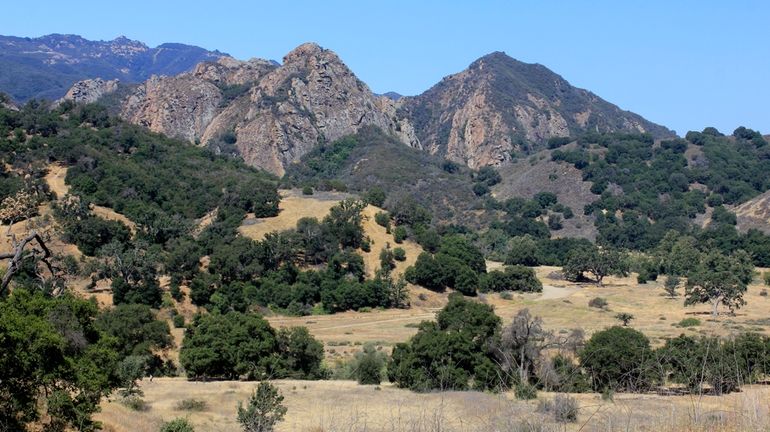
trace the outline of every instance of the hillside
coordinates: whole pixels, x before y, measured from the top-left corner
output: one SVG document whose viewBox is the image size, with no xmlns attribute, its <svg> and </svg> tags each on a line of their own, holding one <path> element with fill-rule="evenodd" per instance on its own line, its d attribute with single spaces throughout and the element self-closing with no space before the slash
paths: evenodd
<svg viewBox="0 0 770 432">
<path fill-rule="evenodd" d="M 316 148 L 288 167 L 285 178 L 291 184 L 301 186 L 308 184 L 320 186 L 331 180 L 338 180 L 351 191 L 363 194 L 372 189 L 378 188 L 383 190 L 387 197 L 385 208 L 391 208 L 400 201 L 411 199 L 429 210 L 435 222 L 457 223 L 479 226 L 489 219 L 484 213 L 484 199 L 475 195 L 472 189 L 473 183 L 471 170 L 454 164 L 448 164 L 444 159 L 404 145 L 395 138 L 374 127 L 366 127 L 355 135 Z"/>
<path fill-rule="evenodd" d="M 23 102 L 32 98 L 57 99 L 63 96 L 74 83 L 88 78 L 117 79 L 127 83 L 144 81 L 153 75 L 175 75 L 186 71 L 202 61 L 212 61 L 227 54 L 216 51 L 209 51 L 199 47 L 176 43 L 167 43 L 151 48 L 142 43 L 121 36 L 111 41 L 90 41 L 76 35 L 51 34 L 35 38 L 0 36 L 0 91 L 8 93 L 16 101 Z"/>
<path fill-rule="evenodd" d="M 280 175 L 317 146 L 355 133 L 367 126 L 375 126 L 395 137 L 403 144 L 475 168 L 509 163 L 514 154 L 541 148 L 549 138 L 578 135 L 587 131 L 612 132 L 649 132 L 658 137 L 672 137 L 673 132 L 632 113 L 626 112 L 585 90 L 574 88 L 564 79 L 542 66 L 521 63 L 499 52 L 480 58 L 464 71 L 446 78 L 423 94 L 415 97 L 401 97 L 397 94 L 375 95 L 334 52 L 307 42 L 288 53 L 280 65 L 264 60 L 237 61 L 227 58 L 198 65 L 194 71 L 171 77 L 155 77 L 109 100 L 124 119 L 162 133 L 212 148 L 221 153 L 239 155 L 249 164 Z M 77 84 L 75 94 L 82 100 L 93 101 L 115 90 L 114 85 L 90 81 Z"/>
<path fill-rule="evenodd" d="M 499 165 L 509 162 L 514 154 L 543 146 L 549 138 L 575 136 L 588 132 L 647 132 L 657 137 L 672 137 L 675 133 L 664 127 L 650 122 L 638 115 L 621 109 L 586 90 L 573 87 L 563 78 L 542 65 L 519 62 L 501 52 L 495 52 L 476 60 L 466 70 L 449 76 L 419 96 L 404 98 L 400 114 L 411 119 L 422 147 L 428 151 L 476 168 L 487 165 Z"/>
</svg>

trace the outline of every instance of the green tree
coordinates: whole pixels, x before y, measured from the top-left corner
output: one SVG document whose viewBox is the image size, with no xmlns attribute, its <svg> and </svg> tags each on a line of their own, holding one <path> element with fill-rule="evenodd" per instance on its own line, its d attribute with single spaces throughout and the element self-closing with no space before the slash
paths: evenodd
<svg viewBox="0 0 770 432">
<path fill-rule="evenodd" d="M 237 410 L 237 414 L 238 420 L 245 432 L 272 432 L 276 424 L 282 421 L 288 409 L 283 404 L 284 398 L 276 387 L 267 382 L 261 382 L 257 387 L 254 393 L 250 398 L 248 403 L 245 407 L 239 402 Z"/>
<path fill-rule="evenodd" d="M 98 312 L 96 302 L 82 300 L 67 294 L 54 299 L 39 293 L 32 294 L 18 287 L 10 295 L 0 300 L 0 344 L 3 348 L 0 357 L 0 428 L 7 430 L 27 430 L 26 425 L 35 422 L 46 430 L 55 431 L 73 429 L 88 431 L 95 430 L 97 425 L 91 419 L 92 414 L 98 411 L 101 400 L 120 384 L 114 373 L 119 360 L 115 340 L 102 334 L 93 324 Z"/>
<path fill-rule="evenodd" d="M 358 383 L 363 385 L 372 384 L 379 385 L 381 381 L 383 369 L 385 368 L 387 357 L 384 353 L 377 351 L 373 344 L 368 343 L 364 346 L 362 351 L 356 354 L 354 361 L 354 370 Z"/>
<path fill-rule="evenodd" d="M 631 314 L 626 312 L 622 312 L 617 314 L 616 313 L 615 318 L 620 321 L 621 321 L 624 327 L 628 325 L 634 318 L 635 317 Z"/>
<path fill-rule="evenodd" d="M 599 391 L 610 389 L 617 391 L 641 391 L 649 388 L 657 381 L 652 364 L 654 357 L 648 338 L 642 333 L 627 327 L 615 327 L 594 333 L 580 353 L 581 363 L 591 377 L 593 389 Z"/>
<path fill-rule="evenodd" d="M 513 237 L 509 243 L 509 250 L 505 260 L 505 264 L 512 265 L 536 266 L 540 264 L 539 254 L 539 246 L 535 239 L 530 236 L 522 236 L 520 237 Z"/>
<path fill-rule="evenodd" d="M 710 303 L 712 307 L 712 314 L 715 318 L 718 314 L 718 309 L 720 304 L 733 311 L 746 303 L 743 297 L 748 285 L 752 281 L 754 268 L 749 255 L 742 251 L 735 252 L 731 255 L 724 255 L 716 250 L 704 255 L 696 267 L 688 276 L 685 291 L 685 305 L 689 305 L 701 303 Z"/>
<path fill-rule="evenodd" d="M 323 344 L 315 339 L 305 327 L 292 327 L 279 330 L 277 334 L 277 338 L 279 354 L 284 364 L 282 365 L 283 371 L 278 371 L 278 375 L 285 378 L 308 379 L 322 379 L 326 374 L 322 366 L 322 362 L 324 354 Z"/>
<path fill-rule="evenodd" d="M 627 276 L 629 271 L 629 266 L 625 255 L 616 250 L 608 249 L 600 249 L 595 247 L 574 250 L 570 255 L 563 269 L 566 279 L 573 281 L 578 281 L 584 278 L 584 273 L 589 273 L 600 287 L 604 278 L 609 275 Z"/>
<path fill-rule="evenodd" d="M 102 260 L 100 272 L 103 276 L 112 279 L 113 300 L 114 304 L 131 303 L 138 303 L 156 307 L 161 306 L 162 294 L 157 275 L 157 264 L 160 258 L 145 245 L 138 244 L 128 247 L 116 242 L 112 242 L 100 249 L 99 254 Z"/>
<path fill-rule="evenodd" d="M 479 288 L 480 292 L 498 292 L 509 291 L 538 292 L 542 292 L 542 284 L 537 277 L 535 271 L 528 267 L 515 265 L 513 266 L 506 266 L 503 271 L 498 270 L 494 270 L 480 277 Z"/>
<path fill-rule="evenodd" d="M 437 316 L 437 322 L 422 322 L 417 334 L 406 343 L 397 344 L 388 363 L 388 378 L 398 386 L 418 391 L 427 391 L 435 389 L 449 389 L 462 390 L 472 386 L 478 389 L 499 389 L 508 385 L 499 366 L 494 360 L 491 353 L 495 339 L 499 336 L 500 320 L 494 313 L 490 306 L 466 300 L 460 294 L 451 294 L 447 305 Z"/>
<path fill-rule="evenodd" d="M 122 387 L 120 391 L 121 395 L 125 397 L 138 396 L 142 396 L 142 391 L 136 386 L 136 382 L 145 376 L 145 372 L 147 365 L 147 359 L 143 356 L 127 356 L 118 365 L 117 371 L 116 373 Z"/>
<path fill-rule="evenodd" d="M 668 276 L 664 284 L 664 289 L 668 296 L 672 298 L 678 296 L 676 291 L 680 283 L 680 278 L 677 276 Z"/>
<path fill-rule="evenodd" d="M 364 199 L 367 203 L 377 207 L 381 207 L 384 205 L 386 198 L 386 192 L 380 187 L 376 186 L 369 189 L 364 196 Z"/>
</svg>

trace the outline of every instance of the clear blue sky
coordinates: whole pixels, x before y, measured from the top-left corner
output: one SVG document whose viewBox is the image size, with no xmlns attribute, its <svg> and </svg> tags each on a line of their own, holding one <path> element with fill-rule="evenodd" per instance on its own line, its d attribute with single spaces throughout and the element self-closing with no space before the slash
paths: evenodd
<svg viewBox="0 0 770 432">
<path fill-rule="evenodd" d="M 544 64 L 577 86 L 591 90 L 609 101 L 682 133 L 712 125 L 729 134 L 739 124 L 770 134 L 770 1 L 657 1 L 437 1 L 269 1 L 106 1 L 7 1 L 3 6 L 0 34 L 32 37 L 50 33 L 75 33 L 90 39 L 112 39 L 122 34 L 154 46 L 164 42 L 181 42 L 224 51 L 238 58 L 260 57 L 279 60 L 301 42 L 314 41 L 337 52 L 353 71 L 376 92 L 395 91 L 408 95 L 421 93 L 446 75 L 460 71 L 481 55 L 500 50 L 519 60 Z"/>
</svg>

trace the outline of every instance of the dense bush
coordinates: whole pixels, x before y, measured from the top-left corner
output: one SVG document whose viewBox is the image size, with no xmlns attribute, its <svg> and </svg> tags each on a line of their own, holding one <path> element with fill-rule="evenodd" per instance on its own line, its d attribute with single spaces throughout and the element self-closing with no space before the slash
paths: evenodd
<svg viewBox="0 0 770 432">
<path fill-rule="evenodd" d="M 649 388 L 655 384 L 657 379 L 653 365 L 655 360 L 648 338 L 638 331 L 625 327 L 613 327 L 596 333 L 587 341 L 580 355 L 581 363 L 591 378 L 592 386 L 595 391 L 601 391 L 606 388 L 621 391 L 642 391 Z"/>
<path fill-rule="evenodd" d="M 465 300 L 460 295 L 451 295 L 448 304 L 437 316 L 437 322 L 422 322 L 417 334 L 406 343 L 400 343 L 395 346 L 388 367 L 388 378 L 398 386 L 416 391 L 445 390 L 461 390 L 470 388 L 483 389 L 498 389 L 507 385 L 506 380 L 498 365 L 491 356 L 489 348 L 499 330 L 500 320 L 494 313 L 490 306 Z"/>
<path fill-rule="evenodd" d="M 479 281 L 479 291 L 484 292 L 498 292 L 511 291 L 534 292 L 541 292 L 543 288 L 533 269 L 523 266 L 513 265 L 515 266 L 506 266 L 503 271 L 497 270 L 490 271 L 489 273 L 482 275 Z"/>
<path fill-rule="evenodd" d="M 226 378 L 231 379 L 242 376 L 252 379 L 275 378 L 286 377 L 308 379 L 322 378 L 324 374 L 321 365 L 323 354 L 323 345 L 318 342 L 303 328 L 288 329 L 277 332 L 259 315 L 230 312 L 224 315 L 218 314 L 197 315 L 187 329 L 180 353 L 180 363 L 190 379 L 207 378 Z"/>
</svg>

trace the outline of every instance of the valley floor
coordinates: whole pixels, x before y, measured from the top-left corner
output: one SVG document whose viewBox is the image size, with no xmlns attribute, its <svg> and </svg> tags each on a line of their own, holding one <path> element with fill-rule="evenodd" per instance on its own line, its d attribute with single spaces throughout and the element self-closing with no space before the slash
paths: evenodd
<svg viewBox="0 0 770 432">
<path fill-rule="evenodd" d="M 552 418 L 536 413 L 537 401 L 518 401 L 509 393 L 499 395 L 476 392 L 443 392 L 419 394 L 385 384 L 380 387 L 359 385 L 351 381 L 308 381 L 280 380 L 274 382 L 284 395 L 288 413 L 277 431 L 318 432 L 344 431 L 433 432 L 520 431 L 515 427 L 523 422 L 549 425 L 553 431 L 757 431 L 770 428 L 770 386 L 748 386 L 741 392 L 723 396 L 661 396 L 650 394 L 616 394 L 613 401 L 603 401 L 598 394 L 576 394 L 580 407 L 578 422 L 566 425 L 554 424 Z M 257 384 L 250 382 L 189 382 L 182 378 L 157 378 L 150 382 L 146 379 L 140 384 L 150 408 L 143 412 L 132 411 L 116 402 L 105 402 L 97 418 L 104 423 L 104 430 L 114 432 L 156 432 L 163 422 L 178 417 L 188 417 L 197 432 L 237 431 L 236 408 L 239 401 L 246 401 Z M 202 411 L 192 412 L 175 409 L 178 402 L 190 398 L 205 401 L 208 407 Z M 539 399 L 549 399 L 554 395 L 540 392 Z"/>
</svg>

